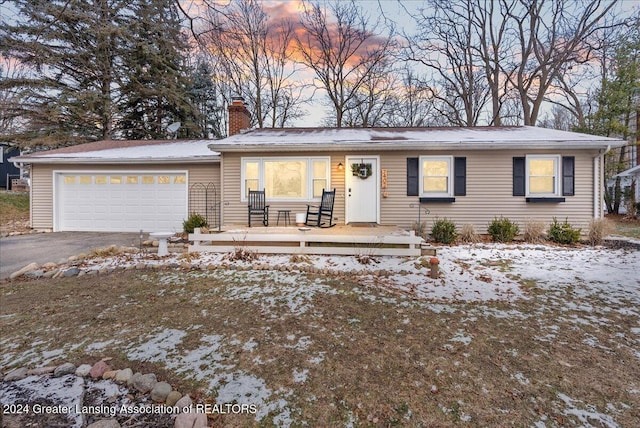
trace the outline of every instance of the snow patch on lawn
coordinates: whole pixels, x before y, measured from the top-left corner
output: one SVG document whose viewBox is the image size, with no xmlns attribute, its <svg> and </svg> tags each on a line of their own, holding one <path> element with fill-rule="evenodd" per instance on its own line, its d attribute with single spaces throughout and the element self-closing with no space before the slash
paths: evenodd
<svg viewBox="0 0 640 428">
<path fill-rule="evenodd" d="M 576 285 L 577 297 L 599 294 L 605 288 L 616 287 L 607 297 L 613 303 L 632 300 L 640 305 L 640 263 L 637 262 L 640 252 L 636 250 L 614 250 L 601 247 L 579 247 L 571 248 L 547 245 L 492 243 L 437 247 L 441 277 L 436 279 L 430 278 L 427 258 L 373 256 L 374 263 L 361 264 L 356 256 L 305 256 L 305 263 L 293 263 L 290 255 L 259 255 L 257 260 L 229 262 L 226 254 L 204 253 L 194 257 L 191 265 L 203 267 L 227 264 L 240 270 L 217 269 L 211 272 L 199 272 L 201 276 L 227 276 L 231 278 L 261 281 L 261 286 L 230 287 L 230 299 L 247 299 L 260 298 L 264 311 L 276 305 L 286 305 L 294 315 L 304 313 L 310 309 L 309 303 L 315 293 L 330 293 L 334 291 L 317 280 L 311 283 L 306 275 L 297 273 L 298 268 L 305 266 L 327 271 L 328 275 L 339 273 L 354 276 L 362 287 L 377 287 L 406 294 L 415 299 L 434 301 L 471 301 L 475 302 L 527 298 L 522 284 L 549 289 L 560 286 Z M 130 254 L 86 260 L 86 269 L 94 269 L 131 266 L 141 262 L 150 265 L 173 263 L 179 265 L 185 261 L 175 254 L 159 260 L 149 255 Z M 184 275 L 170 272 L 162 275 L 160 283 L 167 285 L 182 285 L 188 280 Z M 640 316 L 636 310 L 620 305 L 620 311 Z M 258 265 L 274 270 L 251 270 Z"/>
<path fill-rule="evenodd" d="M 163 362 L 167 360 L 168 355 L 174 351 L 176 346 L 181 343 L 183 338 L 188 334 L 184 331 L 173 329 L 166 329 L 153 336 L 148 341 L 130 349 L 127 355 L 129 359 L 142 361 L 157 362 Z"/>
<path fill-rule="evenodd" d="M 32 404 L 38 399 L 45 399 L 51 402 L 52 406 L 66 407 L 72 409 L 82 406 L 82 400 L 84 392 L 84 379 L 73 375 L 68 375 L 56 378 L 51 378 L 39 376 L 30 376 L 18 381 L 7 383 L 0 383 L 0 402 L 5 403 L 15 403 L 17 399 L 25 393 L 28 397 L 26 404 Z M 71 426 L 79 428 L 83 426 L 83 416 L 74 412 L 70 412 L 67 417 L 73 422 Z"/>
<path fill-rule="evenodd" d="M 309 374 L 309 370 L 308 369 L 298 370 L 299 369 L 294 369 L 293 374 L 293 378 L 294 382 L 299 383 L 301 383 L 306 382 L 307 379 Z"/>
<path fill-rule="evenodd" d="M 608 427 L 613 428 L 619 426 L 611 416 L 597 411 L 595 406 L 587 404 L 582 408 L 580 401 L 573 399 L 562 393 L 558 393 L 558 398 L 563 401 L 566 406 L 567 406 L 563 413 L 569 416 L 576 416 L 581 423 L 583 427 Z"/>
<path fill-rule="evenodd" d="M 472 342 L 472 338 L 474 338 L 470 335 L 466 335 L 464 331 L 462 330 L 458 330 L 454 336 L 453 338 L 449 339 L 449 341 L 454 342 L 459 342 L 467 346 Z"/>
<path fill-rule="evenodd" d="M 235 354 L 231 352 L 235 348 L 249 350 L 253 350 L 258 344 L 252 339 L 245 343 L 235 339 L 228 341 L 224 335 L 205 335 L 200 338 L 200 346 L 191 350 L 178 349 L 187 333 L 177 329 L 166 329 L 151 336 L 150 339 L 130 349 L 127 355 L 131 359 L 163 363 L 167 368 L 190 379 L 208 382 L 208 392 L 215 393 L 219 404 L 230 403 L 255 404 L 258 410 L 255 420 L 259 421 L 269 414 L 275 414 L 273 421 L 279 426 L 290 426 L 292 422 L 287 400 L 272 397 L 274 393 L 261 378 L 238 370 L 231 372 L 236 366 L 233 360 Z M 303 336 L 288 347 L 299 350 L 305 350 L 311 342 L 308 336 Z M 278 395 L 291 393 L 289 391 L 279 390 Z M 262 363 L 258 356 L 253 360 L 257 364 Z M 291 341 L 295 340 L 297 336 L 293 335 Z M 226 346 L 233 349 L 227 351 Z"/>
<path fill-rule="evenodd" d="M 285 307 L 290 315 L 298 316 L 307 313 L 313 306 L 313 299 L 316 294 L 337 294 L 336 290 L 323 284 L 319 278 L 312 282 L 305 279 L 294 273 L 288 273 L 257 271 L 244 271 L 235 274 L 235 279 L 252 285 L 235 285 L 227 287 L 222 297 L 231 300 L 251 301 L 260 306 L 263 313 L 272 313 L 274 308 Z"/>
<path fill-rule="evenodd" d="M 253 404 L 257 407 L 256 420 L 260 421 L 271 413 L 275 414 L 273 421 L 276 426 L 283 426 L 288 427 L 292 425 L 293 421 L 292 417 L 288 408 L 288 402 L 282 398 L 275 400 L 270 399 L 274 392 L 266 386 L 265 381 L 260 378 L 246 373 L 242 371 L 237 371 L 232 373 L 224 374 L 217 376 L 212 380 L 212 384 L 218 386 L 217 391 L 217 404 L 234 403 Z M 279 390 L 278 394 L 285 391 Z"/>
</svg>

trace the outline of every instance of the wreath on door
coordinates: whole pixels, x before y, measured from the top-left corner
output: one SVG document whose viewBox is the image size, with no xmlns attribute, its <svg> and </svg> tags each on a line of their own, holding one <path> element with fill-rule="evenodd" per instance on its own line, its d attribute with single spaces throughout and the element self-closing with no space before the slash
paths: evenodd
<svg viewBox="0 0 640 428">
<path fill-rule="evenodd" d="M 372 164 L 370 163 L 355 163 L 351 165 L 352 174 L 353 176 L 357 176 L 362 179 L 366 179 L 372 175 Z"/>
</svg>

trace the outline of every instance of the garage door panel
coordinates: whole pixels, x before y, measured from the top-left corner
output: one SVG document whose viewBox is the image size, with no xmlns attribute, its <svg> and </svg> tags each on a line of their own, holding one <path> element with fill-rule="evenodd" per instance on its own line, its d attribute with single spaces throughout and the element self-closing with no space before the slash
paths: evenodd
<svg viewBox="0 0 640 428">
<path fill-rule="evenodd" d="M 172 172 L 150 173 L 111 172 L 107 173 L 85 174 L 59 173 L 56 178 L 56 206 L 58 230 L 83 231 L 159 231 L 180 231 L 187 211 L 187 187 L 185 174 Z"/>
</svg>

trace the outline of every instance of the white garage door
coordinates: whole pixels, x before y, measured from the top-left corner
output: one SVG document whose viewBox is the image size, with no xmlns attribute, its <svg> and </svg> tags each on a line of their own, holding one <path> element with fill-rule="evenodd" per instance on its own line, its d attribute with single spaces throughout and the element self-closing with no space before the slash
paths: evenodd
<svg viewBox="0 0 640 428">
<path fill-rule="evenodd" d="M 56 173 L 56 186 L 55 205 L 57 231 L 138 231 L 142 229 L 147 232 L 158 231 L 182 231 L 182 223 L 187 214 L 187 180 L 186 173 L 167 172 L 153 173 L 109 172 L 105 173 Z"/>
</svg>

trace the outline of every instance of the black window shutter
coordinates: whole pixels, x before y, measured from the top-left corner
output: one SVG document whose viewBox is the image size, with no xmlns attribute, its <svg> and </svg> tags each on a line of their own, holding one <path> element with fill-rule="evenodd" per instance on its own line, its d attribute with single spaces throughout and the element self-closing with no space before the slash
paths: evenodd
<svg viewBox="0 0 640 428">
<path fill-rule="evenodd" d="M 513 196 L 525 196 L 525 179 L 526 181 L 525 172 L 525 157 L 513 157 Z"/>
<path fill-rule="evenodd" d="M 562 156 L 562 196 L 574 196 L 575 192 L 574 186 L 575 182 L 575 156 Z"/>
<path fill-rule="evenodd" d="M 419 158 L 407 158 L 407 196 L 419 196 Z"/>
<path fill-rule="evenodd" d="M 466 157 L 454 157 L 454 196 L 466 196 Z"/>
</svg>

